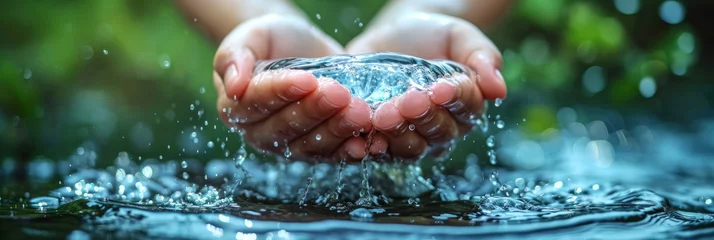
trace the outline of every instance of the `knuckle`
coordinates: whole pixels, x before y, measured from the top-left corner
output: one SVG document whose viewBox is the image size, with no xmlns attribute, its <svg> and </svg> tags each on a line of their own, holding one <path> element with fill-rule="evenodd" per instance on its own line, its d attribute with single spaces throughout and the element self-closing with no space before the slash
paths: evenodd
<svg viewBox="0 0 714 240">
<path fill-rule="evenodd" d="M 298 122 L 290 120 L 287 120 L 281 127 L 277 128 L 277 134 L 282 137 L 286 139 L 291 139 L 298 136 L 302 135 L 306 130 L 306 129 L 301 127 Z"/>
</svg>

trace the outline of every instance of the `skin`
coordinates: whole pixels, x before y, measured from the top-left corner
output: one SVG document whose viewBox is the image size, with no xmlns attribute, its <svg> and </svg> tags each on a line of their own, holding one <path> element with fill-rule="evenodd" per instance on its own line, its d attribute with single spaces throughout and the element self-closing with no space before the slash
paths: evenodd
<svg viewBox="0 0 714 240">
<path fill-rule="evenodd" d="M 222 120 L 229 126 L 241 129 L 247 142 L 256 148 L 281 155 L 288 147 L 294 160 L 336 161 L 343 159 L 358 161 L 368 154 L 379 155 L 383 154 L 400 159 L 411 160 L 425 154 L 427 149 L 433 149 L 429 154 L 435 154 L 453 139 L 463 136 L 473 127 L 467 116 L 480 113 L 484 99 L 506 98 L 506 86 L 500 74 L 501 56 L 497 48 L 474 24 L 486 27 L 507 7 L 507 1 L 481 0 L 428 1 L 424 0 L 392 0 L 380 13 L 366 31 L 343 48 L 332 39 L 312 26 L 304 15 L 291 2 L 283 0 L 253 1 L 215 0 L 208 4 L 199 1 L 183 0 L 178 3 L 190 19 L 196 18 L 208 36 L 220 43 L 214 61 L 213 83 L 219 94 L 217 105 Z M 449 59 L 463 64 L 474 70 L 476 74 L 454 76 L 452 80 L 438 82 L 427 92 L 412 90 L 383 104 L 373 112 L 363 100 L 350 95 L 347 89 L 332 79 L 317 79 L 309 73 L 301 71 L 285 71 L 254 75 L 253 69 L 257 61 L 293 57 L 320 57 L 342 53 L 366 53 L 383 51 L 403 53 L 429 59 Z M 365 137 L 374 127 L 375 133 L 369 149 Z M 414 125 L 414 130 L 409 129 L 409 124 Z"/>
</svg>

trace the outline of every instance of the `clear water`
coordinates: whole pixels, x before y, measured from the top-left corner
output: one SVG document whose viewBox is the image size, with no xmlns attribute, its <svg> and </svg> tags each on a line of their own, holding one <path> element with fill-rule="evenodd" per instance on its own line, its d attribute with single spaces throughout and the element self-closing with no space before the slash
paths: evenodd
<svg viewBox="0 0 714 240">
<path fill-rule="evenodd" d="M 447 81 L 455 74 L 470 74 L 467 68 L 455 62 L 444 60 L 427 60 L 407 55 L 392 53 L 371 53 L 356 55 L 335 55 L 322 58 L 291 58 L 261 62 L 256 65 L 255 74 L 259 74 L 263 72 L 288 69 L 309 71 L 317 77 L 324 77 L 334 79 L 348 88 L 350 93 L 365 100 L 369 105 L 374 106 L 379 103 L 400 95 L 404 93 L 410 88 L 425 90 L 434 83 L 440 80 Z"/>
<path fill-rule="evenodd" d="M 710 163 L 714 153 L 714 121 L 703 121 L 694 133 L 679 131 L 669 125 L 652 122 L 621 129 L 608 129 L 603 121 L 578 123 L 569 111 L 560 111 L 561 128 L 548 130 L 536 141 L 522 135 L 517 123 L 511 123 L 497 115 L 484 115 L 479 130 L 468 136 L 454 149 L 450 158 L 436 160 L 428 159 L 415 163 L 378 163 L 367 160 L 358 165 L 334 165 L 284 161 L 268 162 L 241 147 L 234 158 L 209 160 L 206 164 L 194 159 L 142 159 L 125 152 L 118 153 L 111 167 L 96 167 L 98 149 L 86 144 L 66 159 L 53 161 L 39 157 L 30 162 L 25 172 L 30 182 L 18 183 L 10 181 L 20 165 L 12 159 L 3 160 L 0 173 L 0 229 L 4 239 L 23 238 L 47 238 L 88 239 L 92 238 L 181 239 L 458 239 L 488 238 L 511 239 L 623 239 L 714 238 L 714 165 Z M 452 73 L 427 73 L 424 81 L 411 82 L 400 77 L 413 72 L 384 67 L 385 62 L 403 60 L 401 56 L 383 54 L 358 57 L 339 56 L 311 67 L 299 58 L 260 65 L 263 70 L 291 66 L 307 69 L 333 68 L 331 60 L 373 64 L 379 74 L 335 77 L 340 81 L 367 82 L 350 90 L 377 103 L 412 86 L 428 86 L 434 80 Z M 392 86 L 406 86 L 396 90 L 378 84 L 381 74 L 388 75 Z M 460 155 L 459 149 L 482 148 L 481 154 Z M 333 76 L 342 71 L 312 70 L 315 75 Z M 412 59 L 406 62 L 418 68 L 432 64 Z M 455 66 L 446 64 L 438 68 L 443 70 Z M 489 129 L 489 121 L 497 127 Z"/>
</svg>

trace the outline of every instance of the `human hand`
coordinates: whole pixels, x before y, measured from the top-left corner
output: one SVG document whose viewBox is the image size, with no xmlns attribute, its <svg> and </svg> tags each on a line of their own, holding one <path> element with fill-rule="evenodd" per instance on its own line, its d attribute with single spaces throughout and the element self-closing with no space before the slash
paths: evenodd
<svg viewBox="0 0 714 240">
<path fill-rule="evenodd" d="M 347 89 L 332 79 L 316 79 L 310 72 L 296 70 L 277 72 L 268 72 L 254 76 L 253 70 L 257 60 L 264 60 L 291 57 L 320 57 L 344 52 L 342 48 L 332 39 L 312 26 L 305 20 L 298 17 L 277 15 L 267 15 L 244 22 L 227 35 L 219 47 L 214 60 L 214 84 L 219 96 L 217 106 L 222 120 L 229 126 L 238 128 L 244 132 L 245 141 L 255 148 L 282 155 L 287 147 L 291 151 L 291 159 L 306 159 L 331 160 L 343 158 L 360 159 L 365 156 L 365 138 L 353 136 L 356 131 L 371 129 L 369 106 L 362 100 L 352 97 Z"/>
<path fill-rule="evenodd" d="M 396 52 L 428 59 L 447 59 L 458 62 L 475 70 L 475 74 L 454 76 L 454 81 L 444 81 L 434 84 L 428 92 L 412 90 L 381 105 L 374 113 L 372 124 L 379 133 L 375 141 L 386 141 L 389 153 L 394 157 L 410 159 L 418 157 L 424 153 L 427 147 L 431 147 L 433 155 L 441 151 L 453 139 L 463 136 L 473 128 L 474 122 L 469 120 L 469 116 L 481 113 L 484 99 L 506 98 L 506 86 L 500 71 L 502 58 L 498 49 L 479 29 L 470 23 L 461 19 L 435 13 L 415 12 L 398 17 L 389 24 L 380 24 L 370 29 L 347 45 L 347 51 L 353 54 L 375 52 Z"/>
</svg>

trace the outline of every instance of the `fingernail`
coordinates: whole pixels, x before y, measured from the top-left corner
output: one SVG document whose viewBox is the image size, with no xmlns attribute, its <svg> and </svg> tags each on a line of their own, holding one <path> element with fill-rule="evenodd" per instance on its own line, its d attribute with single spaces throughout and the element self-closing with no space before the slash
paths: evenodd
<svg viewBox="0 0 714 240">
<path fill-rule="evenodd" d="M 321 102 L 323 106 L 328 106 L 325 108 L 330 109 L 335 109 L 339 107 L 339 106 L 331 102 L 327 97 L 328 96 L 323 95 L 321 98 L 320 102 Z"/>
<path fill-rule="evenodd" d="M 302 80 L 298 80 L 293 82 L 295 83 L 290 87 L 288 91 L 293 94 L 297 95 L 301 95 L 306 93 L 314 89 L 314 88 L 313 84 L 309 81 Z M 288 79 L 289 78 L 294 78 L 300 76 L 298 75 L 306 74 L 303 72 L 294 72 L 287 74 Z"/>
<path fill-rule="evenodd" d="M 223 76 L 223 79 L 224 85 L 229 85 L 237 78 L 238 74 L 237 68 L 236 68 L 235 64 L 232 64 L 228 66 Z"/>
<path fill-rule="evenodd" d="M 505 81 L 500 70 L 501 69 L 496 69 L 495 72 L 497 77 L 501 82 L 505 82 Z"/>
</svg>

